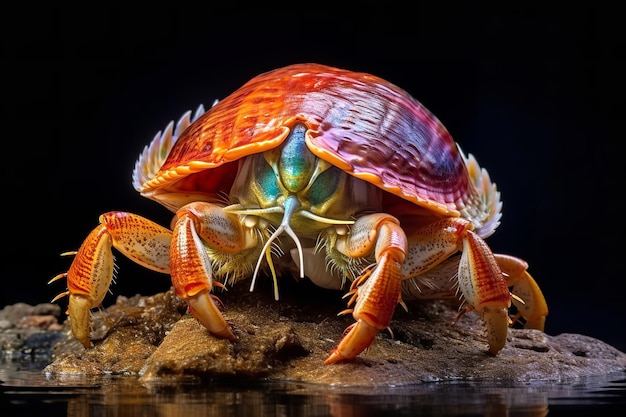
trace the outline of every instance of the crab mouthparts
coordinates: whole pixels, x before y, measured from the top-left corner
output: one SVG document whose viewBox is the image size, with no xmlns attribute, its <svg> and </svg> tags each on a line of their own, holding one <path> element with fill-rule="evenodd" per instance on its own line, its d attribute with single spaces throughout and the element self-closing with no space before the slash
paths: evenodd
<svg viewBox="0 0 626 417">
<path fill-rule="evenodd" d="M 300 206 L 299 200 L 295 196 L 291 196 L 286 199 L 284 206 L 284 213 L 282 221 L 280 225 L 270 237 L 264 245 L 256 265 L 250 289 L 251 293 L 254 289 L 256 280 L 263 257 L 265 255 L 272 274 L 274 286 L 274 292 L 275 300 L 279 300 L 279 296 L 276 272 L 271 257 L 271 245 L 275 239 L 284 233 L 290 236 L 296 245 L 298 251 L 300 268 L 300 278 L 304 279 L 304 264 L 302 247 L 298 237 L 291 227 L 289 223 L 293 215 Z"/>
</svg>

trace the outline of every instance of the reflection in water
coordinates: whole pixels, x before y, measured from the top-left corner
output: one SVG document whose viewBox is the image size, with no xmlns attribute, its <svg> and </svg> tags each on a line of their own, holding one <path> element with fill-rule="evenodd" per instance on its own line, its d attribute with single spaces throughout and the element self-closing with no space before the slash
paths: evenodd
<svg viewBox="0 0 626 417">
<path fill-rule="evenodd" d="M 94 378 L 63 376 L 47 377 L 37 370 L 21 370 L 11 366 L 0 366 L 0 403 L 3 417 L 34 415 L 79 417 L 98 416 L 136 417 L 141 416 L 186 417 L 265 416 L 376 416 L 391 415 L 398 416 L 421 415 L 456 416 L 478 415 L 487 416 L 538 416 L 571 415 L 577 411 L 586 412 L 623 408 L 626 404 L 626 374 L 562 383 L 505 384 L 501 383 L 431 383 L 391 388 L 354 388 L 319 386 L 299 383 L 255 382 L 199 382 L 195 381 L 155 384 L 141 384 L 135 376 Z"/>
</svg>

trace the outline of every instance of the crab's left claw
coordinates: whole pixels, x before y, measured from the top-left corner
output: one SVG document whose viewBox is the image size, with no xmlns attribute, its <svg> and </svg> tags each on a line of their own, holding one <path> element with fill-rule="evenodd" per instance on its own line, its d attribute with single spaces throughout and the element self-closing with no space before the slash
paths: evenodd
<svg viewBox="0 0 626 417">
<path fill-rule="evenodd" d="M 525 322 L 524 328 L 535 329 L 543 331 L 548 310 L 546 301 L 537 283 L 527 271 L 528 264 L 523 260 L 509 255 L 493 254 L 484 241 L 471 231 L 467 230 L 464 240 L 464 248 L 459 267 L 459 285 L 469 305 L 468 309 L 476 310 L 485 320 L 488 333 L 489 352 L 495 355 L 503 348 L 506 341 L 509 325 L 523 316 Z M 517 308 L 517 313 L 511 319 L 508 313 L 511 303 Z M 511 286 L 512 292 L 508 291 Z"/>
<path fill-rule="evenodd" d="M 511 318 L 514 323 L 522 316 L 525 321 L 524 328 L 533 329 L 544 331 L 546 317 L 548 314 L 548 307 L 544 296 L 540 288 L 536 282 L 527 271 L 528 265 L 525 261 L 514 256 L 498 254 L 494 254 L 499 266 L 505 274 L 508 286 L 512 288 L 513 297 L 512 302 L 517 309 L 517 313 Z"/>
<path fill-rule="evenodd" d="M 346 328 L 343 338 L 339 346 L 335 349 L 331 350 L 329 356 L 324 362 L 325 365 L 347 361 L 354 358 L 369 347 L 380 330 L 377 326 L 373 325 L 362 320 L 359 321 Z"/>
<path fill-rule="evenodd" d="M 377 263 L 373 270 L 368 270 L 359 278 L 354 281 L 350 293 L 352 297 L 348 304 L 356 303 L 353 310 L 347 310 L 341 313 L 351 312 L 357 322 L 347 328 L 342 339 L 337 348 L 331 351 L 324 364 L 331 364 L 352 359 L 370 346 L 378 332 L 388 327 L 397 305 L 401 300 L 402 264 L 406 256 L 407 246 L 406 236 L 394 217 L 383 214 L 374 214 L 359 218 L 352 229 L 352 233 L 339 245 L 342 252 L 350 257 L 359 257 L 374 252 Z"/>
<path fill-rule="evenodd" d="M 487 335 L 490 353 L 496 355 L 505 346 L 509 324 L 508 309 L 511 304 L 511 297 L 505 277 L 493 253 L 484 240 L 471 230 L 465 230 L 463 238 L 463 252 L 459 263 L 458 278 L 459 287 L 468 305 L 466 310 L 473 310 L 483 317 L 487 328 Z"/>
<path fill-rule="evenodd" d="M 367 273 L 353 283 L 352 290 L 353 296 L 352 301 L 356 299 L 355 309 L 344 311 L 352 313 L 357 322 L 347 328 L 341 341 L 337 348 L 331 351 L 329 356 L 323 364 L 331 364 L 353 359 L 363 351 L 369 348 L 378 332 L 388 327 L 399 299 L 402 277 L 400 263 L 392 257 L 385 255 L 381 259 L 371 274 Z M 361 281 L 365 281 L 362 285 L 358 285 Z"/>
</svg>

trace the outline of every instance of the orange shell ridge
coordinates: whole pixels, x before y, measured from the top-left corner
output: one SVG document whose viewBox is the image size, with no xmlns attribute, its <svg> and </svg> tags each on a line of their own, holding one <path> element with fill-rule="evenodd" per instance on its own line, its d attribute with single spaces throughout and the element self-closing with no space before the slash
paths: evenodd
<svg viewBox="0 0 626 417">
<path fill-rule="evenodd" d="M 315 64 L 296 64 L 265 73 L 255 77 L 200 116 L 182 132 L 158 171 L 142 185 L 142 194 L 160 201 L 159 195 L 187 192 L 212 198 L 219 193 L 229 193 L 237 167 L 236 161 L 246 156 L 272 149 L 280 145 L 297 122 L 304 123 L 308 128 L 307 143 L 314 154 L 352 175 L 415 204 L 444 215 L 457 216 L 466 203 L 476 198 L 476 190 L 471 184 L 465 162 L 450 134 L 434 115 L 402 89 L 376 76 Z"/>
</svg>

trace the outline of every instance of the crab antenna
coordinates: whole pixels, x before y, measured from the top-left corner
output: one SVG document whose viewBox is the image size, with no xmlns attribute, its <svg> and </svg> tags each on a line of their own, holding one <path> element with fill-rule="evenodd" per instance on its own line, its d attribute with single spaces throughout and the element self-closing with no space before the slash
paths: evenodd
<svg viewBox="0 0 626 417">
<path fill-rule="evenodd" d="M 267 261 L 271 271 L 273 279 L 275 300 L 277 300 L 278 302 L 279 296 L 278 285 L 276 271 L 273 262 L 271 258 L 271 251 L 268 246 L 268 248 L 265 253 Z M 260 261 L 261 257 L 259 257 Z"/>
<path fill-rule="evenodd" d="M 300 204 L 296 196 L 291 196 L 286 199 L 284 206 L 284 214 L 283 219 L 280 225 L 267 241 L 264 246 L 257 262 L 253 276 L 252 282 L 250 287 L 250 291 L 253 291 L 260 266 L 264 253 L 268 261 L 271 271 L 274 283 L 274 291 L 275 299 L 279 300 L 277 278 L 274 266 L 271 257 L 271 245 L 274 240 L 283 233 L 287 233 L 293 240 L 298 250 L 300 265 L 300 278 L 304 278 L 304 269 L 303 250 L 299 239 L 295 232 L 292 229 L 289 223 L 292 216 L 300 205 Z"/>
<path fill-rule="evenodd" d="M 263 254 L 265 254 L 267 260 L 272 274 L 274 285 L 274 291 L 275 299 L 278 300 L 278 289 L 277 278 L 275 270 L 271 256 L 271 244 L 285 229 L 282 224 L 272 235 L 268 240 L 264 246 L 261 255 L 260 255 L 256 265 L 252 281 L 250 288 L 250 292 L 254 291 L 254 287 L 262 259 L 263 259 Z"/>
</svg>

